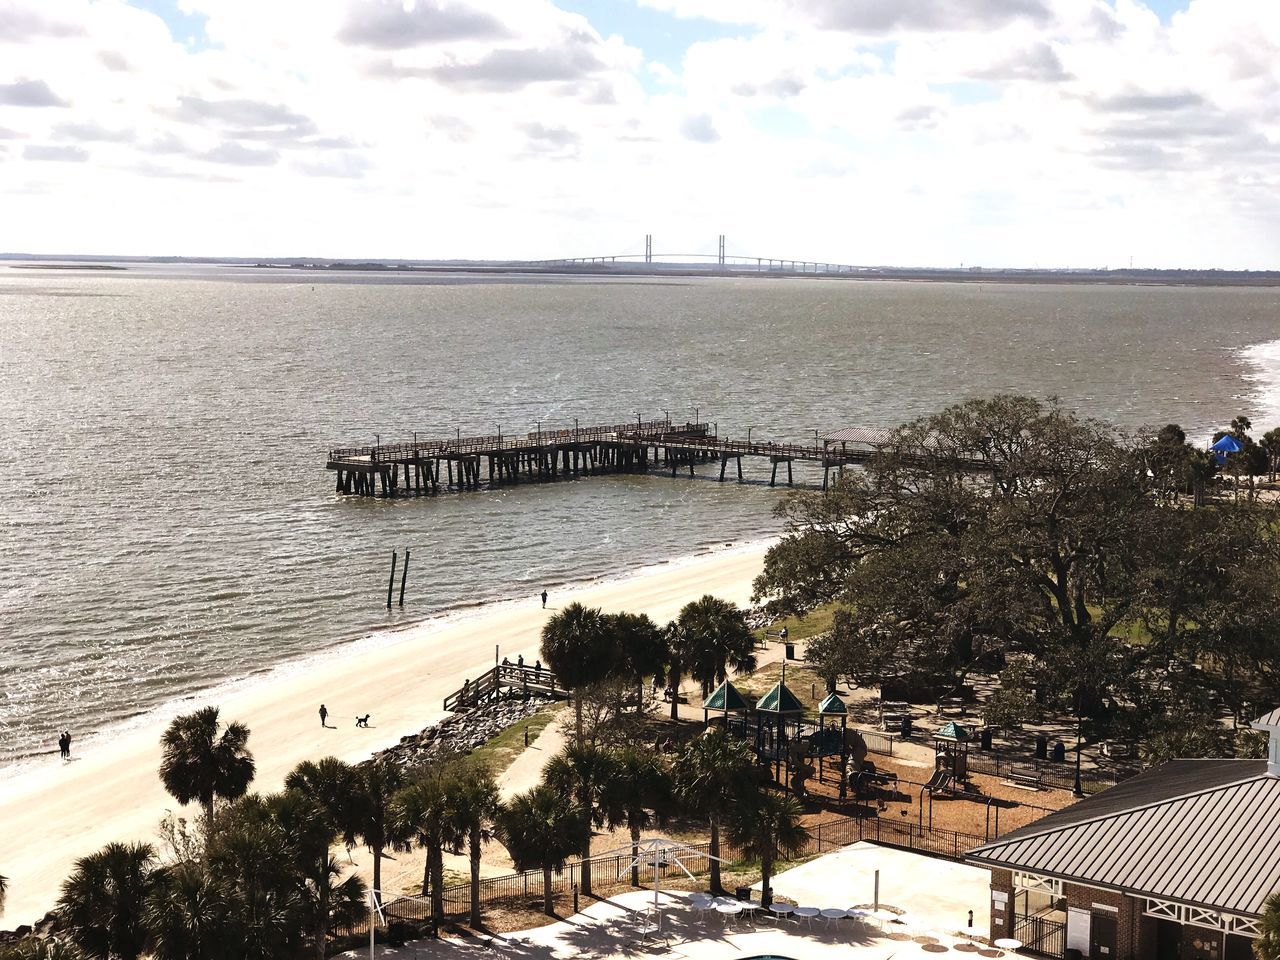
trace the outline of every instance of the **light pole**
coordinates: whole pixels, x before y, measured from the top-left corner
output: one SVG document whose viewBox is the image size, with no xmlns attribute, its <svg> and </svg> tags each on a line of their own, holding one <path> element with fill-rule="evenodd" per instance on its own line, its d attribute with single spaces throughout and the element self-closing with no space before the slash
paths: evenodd
<svg viewBox="0 0 1280 960">
<path fill-rule="evenodd" d="M 747 442 L 749 447 L 751 444 L 751 435 L 753 427 L 748 425 L 747 432 Z"/>
<path fill-rule="evenodd" d="M 1081 745 L 1082 719 L 1077 706 L 1077 737 L 1075 763 L 1075 774 L 1072 792 L 1075 797 L 1079 798 L 1084 796 L 1084 792 L 1082 788 L 1081 769 Z"/>
</svg>

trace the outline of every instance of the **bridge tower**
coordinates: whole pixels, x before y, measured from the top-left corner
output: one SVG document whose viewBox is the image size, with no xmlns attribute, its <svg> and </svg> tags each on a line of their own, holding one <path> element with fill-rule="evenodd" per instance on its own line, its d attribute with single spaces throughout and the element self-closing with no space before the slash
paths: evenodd
<svg viewBox="0 0 1280 960">
<path fill-rule="evenodd" d="M 725 265 L 725 235 L 719 235 L 719 241 L 718 262 L 721 269 L 723 269 Z"/>
<path fill-rule="evenodd" d="M 652 264 L 652 234 L 646 234 L 645 241 L 645 264 Z"/>
</svg>

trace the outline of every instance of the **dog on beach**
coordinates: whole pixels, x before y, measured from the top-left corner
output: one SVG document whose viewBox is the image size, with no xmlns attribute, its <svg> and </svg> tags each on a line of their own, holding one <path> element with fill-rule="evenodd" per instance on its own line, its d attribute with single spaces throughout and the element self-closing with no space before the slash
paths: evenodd
<svg viewBox="0 0 1280 960">
<path fill-rule="evenodd" d="M 357 717 L 355 722 L 357 727 L 363 727 L 367 728 L 371 714 L 367 714 L 362 717 Z"/>
</svg>

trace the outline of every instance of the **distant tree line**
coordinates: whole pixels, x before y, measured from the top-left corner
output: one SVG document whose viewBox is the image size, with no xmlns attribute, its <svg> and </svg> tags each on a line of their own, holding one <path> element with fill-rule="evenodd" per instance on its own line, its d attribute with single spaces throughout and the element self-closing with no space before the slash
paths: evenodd
<svg viewBox="0 0 1280 960">
<path fill-rule="evenodd" d="M 1280 703 L 1280 541 L 1277 508 L 1243 483 L 1275 468 L 1280 432 L 1271 431 L 1255 444 L 1242 417 L 1228 430 L 1244 448 L 1223 463 L 1190 445 L 1177 425 L 1130 438 L 1104 422 L 1079 417 L 1058 404 L 1013 395 L 961 403 L 901 426 L 864 471 L 846 473 L 830 493 L 797 492 L 777 508 L 789 532 L 768 554 L 755 593 L 776 614 L 797 614 L 834 601 L 838 606 L 831 633 L 810 643 L 807 656 L 826 677 L 928 696 L 958 690 L 974 672 L 999 672 L 1001 682 L 989 716 L 1015 723 L 1043 710 L 1078 715 L 1091 735 L 1123 737 L 1144 745 L 1150 763 L 1174 754 L 1229 755 L 1238 748 L 1222 719 Z M 1221 469 L 1236 479 L 1237 496 L 1208 500 L 1203 493 Z M 1242 737 L 1238 749 L 1255 752 L 1258 744 Z M 986 459 L 991 471 L 973 471 L 973 460 Z"/>
</svg>

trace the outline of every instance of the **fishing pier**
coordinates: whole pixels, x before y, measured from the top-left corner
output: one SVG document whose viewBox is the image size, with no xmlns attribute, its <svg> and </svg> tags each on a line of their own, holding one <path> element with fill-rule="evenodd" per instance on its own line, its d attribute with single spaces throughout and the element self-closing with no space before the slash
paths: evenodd
<svg viewBox="0 0 1280 960">
<path fill-rule="evenodd" d="M 613 473 L 637 473 L 669 469 L 672 477 L 686 469 L 691 477 L 696 464 L 719 461 L 719 480 L 727 480 L 731 463 L 735 480 L 744 483 L 743 458 L 770 462 L 770 486 L 776 485 L 780 468 L 785 467 L 787 485 L 794 483 L 792 464 L 798 461 L 822 466 L 824 490 L 828 487 L 831 470 L 867 461 L 888 438 L 888 431 L 869 429 L 844 430 L 806 445 L 720 438 L 710 422 L 675 423 L 666 419 L 545 431 L 541 429 L 524 434 L 427 439 L 330 450 L 326 468 L 336 472 L 336 492 L 344 494 L 387 497 L 437 494 L 443 491 L 473 491 L 482 488 Z"/>
</svg>

